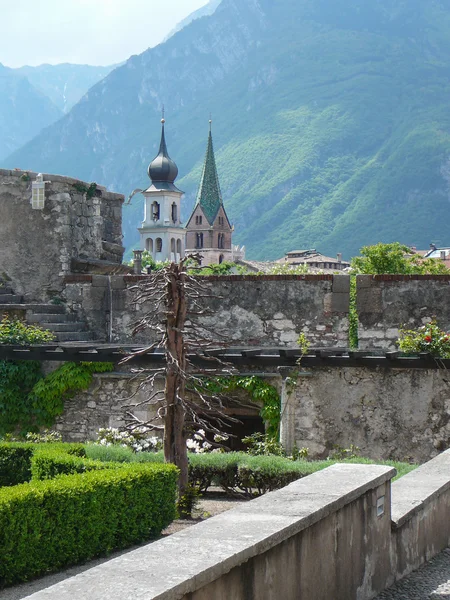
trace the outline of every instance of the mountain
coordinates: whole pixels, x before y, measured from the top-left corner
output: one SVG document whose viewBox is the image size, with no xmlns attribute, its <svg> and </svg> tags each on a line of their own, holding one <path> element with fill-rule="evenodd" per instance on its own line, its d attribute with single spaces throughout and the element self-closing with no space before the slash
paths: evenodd
<svg viewBox="0 0 450 600">
<path fill-rule="evenodd" d="M 426 248 L 431 240 L 448 240 L 450 185 L 450 6 L 442 0 L 224 0 L 213 14 L 193 21 L 162 44 L 130 59 L 89 90 L 80 102 L 64 117 L 10 157 L 1 166 L 60 173 L 106 184 L 112 189 L 126 193 L 147 183 L 146 166 L 157 153 L 161 105 L 166 107 L 166 132 L 169 152 L 176 161 L 181 175 L 176 185 L 186 191 L 184 217 L 192 209 L 206 144 L 209 113 L 213 115 L 213 135 L 223 197 L 228 214 L 235 225 L 235 243 L 246 244 L 249 259 L 273 259 L 289 250 L 315 247 L 326 254 L 354 255 L 363 244 L 396 240 Z M 142 201 L 135 200 L 124 212 L 125 241 L 129 247 L 138 240 L 136 228 L 143 217 Z"/>
<path fill-rule="evenodd" d="M 169 33 L 164 39 L 163 42 L 167 41 L 171 37 L 176 33 L 188 25 L 194 20 L 199 18 L 213 14 L 221 2 L 223 0 L 210 0 L 209 3 L 193 12 L 177 24 Z"/>
<path fill-rule="evenodd" d="M 37 135 L 41 129 L 56 121 L 62 114 L 58 107 L 53 104 L 50 99 L 33 87 L 27 78 L 17 74 L 12 70 L 0 64 L 0 159 L 5 157 Z M 17 165 L 11 164 L 12 168 Z"/>
<path fill-rule="evenodd" d="M 35 67 L 25 66 L 14 69 L 17 74 L 26 76 L 32 85 L 48 97 L 59 109 L 65 113 L 69 111 L 81 98 L 87 91 L 91 87 L 111 72 L 118 65 L 106 66 L 95 66 L 64 63 L 56 65 L 44 64 Z"/>
</svg>

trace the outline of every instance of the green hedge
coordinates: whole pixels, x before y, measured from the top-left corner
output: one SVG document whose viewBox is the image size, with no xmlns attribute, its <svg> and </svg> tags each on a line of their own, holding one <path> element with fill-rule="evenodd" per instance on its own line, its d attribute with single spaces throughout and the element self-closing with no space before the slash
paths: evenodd
<svg viewBox="0 0 450 600">
<path fill-rule="evenodd" d="M 0 444 L 0 488 L 4 486 L 14 486 L 29 481 L 32 476 L 32 470 L 31 465 L 33 457 L 36 452 L 46 451 L 63 452 L 68 455 L 85 456 L 84 444 L 51 443 L 42 444 L 15 442 L 4 442 Z"/>
<path fill-rule="evenodd" d="M 0 489 L 0 586 L 28 579 L 50 571 L 141 542 L 159 534 L 175 517 L 175 505 L 178 470 L 172 465 L 125 464 L 117 468 L 64 476 L 50 481 L 37 481 Z"/>
<path fill-rule="evenodd" d="M 27 443 L 0 443 L 0 488 L 4 486 L 14 486 L 31 480 L 31 461 L 34 450 L 34 445 Z"/>
<path fill-rule="evenodd" d="M 66 475 L 78 473 L 83 473 L 89 471 L 121 466 L 121 463 L 113 463 L 96 461 L 74 455 L 68 454 L 58 449 L 40 449 L 33 454 L 31 461 L 31 472 L 33 480 L 44 480 L 53 479 L 60 475 Z"/>
</svg>

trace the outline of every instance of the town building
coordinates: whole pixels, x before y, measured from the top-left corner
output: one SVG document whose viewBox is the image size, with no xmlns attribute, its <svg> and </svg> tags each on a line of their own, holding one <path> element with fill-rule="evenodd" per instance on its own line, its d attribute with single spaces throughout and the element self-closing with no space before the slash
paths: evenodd
<svg viewBox="0 0 450 600">
<path fill-rule="evenodd" d="M 232 262 L 240 258 L 244 258 L 244 248 L 232 247 L 232 240 L 233 227 L 229 220 L 224 207 L 215 160 L 210 121 L 210 125 L 206 152 L 201 179 L 195 206 L 186 226 L 186 253 L 202 253 L 202 265 L 219 264 L 225 261 Z"/>
<path fill-rule="evenodd" d="M 163 117 L 160 145 L 158 155 L 149 163 L 148 174 L 152 184 L 143 192 L 145 199 L 144 221 L 139 229 L 141 249 L 149 252 L 155 261 L 161 262 L 168 261 L 178 262 L 185 254 L 185 242 L 186 232 L 181 222 L 181 200 L 183 192 L 176 187 L 174 182 L 178 174 L 178 168 L 176 164 L 170 157 L 167 150 L 164 127 L 166 121 Z"/>
<path fill-rule="evenodd" d="M 318 252 L 314 249 L 308 250 L 297 250 L 288 252 L 282 262 L 291 266 L 296 266 L 305 265 L 312 271 L 316 270 L 327 271 L 340 271 L 350 267 L 350 263 L 342 260 L 342 254 L 338 252 L 336 258 L 326 256 Z"/>
</svg>

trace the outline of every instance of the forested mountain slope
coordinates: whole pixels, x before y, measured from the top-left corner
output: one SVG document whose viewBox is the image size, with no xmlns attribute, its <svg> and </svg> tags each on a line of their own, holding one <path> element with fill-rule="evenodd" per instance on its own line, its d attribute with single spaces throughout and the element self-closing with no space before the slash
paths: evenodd
<svg viewBox="0 0 450 600">
<path fill-rule="evenodd" d="M 146 166 L 158 150 L 161 106 L 166 107 L 168 149 L 181 171 L 177 185 L 186 191 L 185 217 L 192 207 L 204 155 L 210 111 L 213 117 L 213 135 L 225 206 L 236 228 L 235 241 L 246 245 L 249 258 L 274 259 L 290 249 L 316 247 L 328 255 L 340 251 L 347 257 L 356 253 L 360 245 L 395 240 L 424 247 L 432 240 L 448 243 L 450 164 L 450 5 L 438 0 L 240 0 L 223 0 L 213 15 L 195 20 L 165 43 L 132 58 L 101 81 L 67 115 L 1 164 L 5 166 L 55 172 L 97 181 L 125 194 L 146 184 Z M 137 240 L 136 229 L 143 217 L 142 203 L 135 199 L 125 214 L 125 233 L 128 246 Z"/>
</svg>

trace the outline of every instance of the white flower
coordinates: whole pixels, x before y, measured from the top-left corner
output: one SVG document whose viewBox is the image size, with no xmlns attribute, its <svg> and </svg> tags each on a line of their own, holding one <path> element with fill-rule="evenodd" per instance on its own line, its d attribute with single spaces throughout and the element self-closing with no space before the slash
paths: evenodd
<svg viewBox="0 0 450 600">
<path fill-rule="evenodd" d="M 187 439 L 186 443 L 188 450 L 198 453 L 200 450 L 200 446 L 198 442 L 198 441 L 191 439 Z"/>
</svg>

